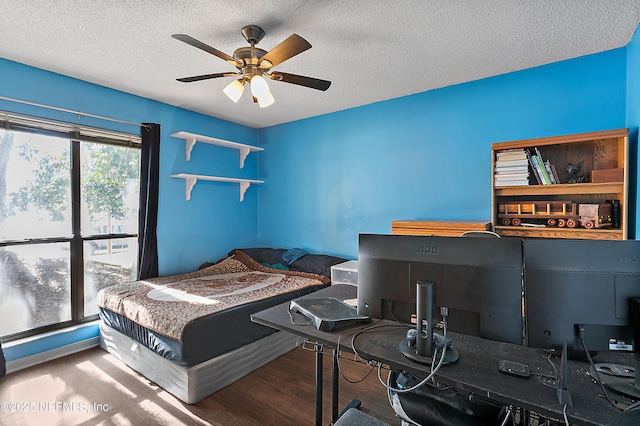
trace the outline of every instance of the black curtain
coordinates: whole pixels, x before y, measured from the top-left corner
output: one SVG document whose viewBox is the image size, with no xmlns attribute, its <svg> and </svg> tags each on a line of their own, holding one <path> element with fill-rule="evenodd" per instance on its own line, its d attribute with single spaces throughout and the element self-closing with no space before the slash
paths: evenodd
<svg viewBox="0 0 640 426">
<path fill-rule="evenodd" d="M 159 124 L 149 123 L 143 123 L 141 134 L 142 145 L 141 156 L 140 195 L 139 226 L 139 232 L 138 241 L 139 245 L 138 264 L 138 279 L 144 279 L 158 276 L 157 235 L 157 220 L 159 180 L 160 138 L 161 128 Z"/>
<path fill-rule="evenodd" d="M 4 354 L 2 348 L 2 344 L 0 339 L 0 377 L 3 377 L 6 373 L 6 366 Z"/>
</svg>

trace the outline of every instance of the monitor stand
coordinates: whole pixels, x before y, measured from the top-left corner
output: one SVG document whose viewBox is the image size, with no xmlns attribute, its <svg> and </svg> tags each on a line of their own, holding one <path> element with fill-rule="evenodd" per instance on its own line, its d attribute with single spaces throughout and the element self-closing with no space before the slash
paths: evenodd
<svg viewBox="0 0 640 426">
<path fill-rule="evenodd" d="M 459 357 L 458 351 L 451 346 L 451 341 L 438 334 L 433 332 L 433 308 L 435 304 L 434 282 L 418 281 L 416 285 L 416 293 L 417 297 L 416 308 L 416 337 L 415 342 L 408 338 L 402 341 L 399 346 L 400 351 L 407 357 L 419 363 L 430 365 L 437 365 L 440 361 L 442 354 L 438 350 L 446 350 L 445 357 L 441 365 L 446 365 L 451 364 L 457 361 Z M 436 359 L 434 364 L 434 356 Z"/>
<path fill-rule="evenodd" d="M 572 400 L 571 395 L 568 389 L 568 379 L 567 350 L 567 344 L 568 343 L 564 342 L 563 347 L 561 358 L 559 380 L 558 387 L 556 390 L 558 401 L 561 405 L 566 406 L 572 407 Z"/>
<path fill-rule="evenodd" d="M 596 369 L 601 380 L 604 386 L 613 391 L 619 394 L 624 395 L 635 400 L 640 400 L 640 388 L 637 387 L 638 375 L 634 373 L 636 372 L 638 367 L 638 354 L 634 354 L 635 360 L 636 368 L 617 364 L 596 364 Z M 595 374 L 590 370 L 591 375 Z"/>
<path fill-rule="evenodd" d="M 628 366 L 613 364 L 607 365 L 605 371 L 602 370 L 602 364 L 596 364 L 602 383 L 609 389 L 637 400 L 640 400 L 640 374 L 637 373 L 640 371 L 640 298 L 630 298 L 630 311 L 633 322 L 634 334 L 634 366 Z M 608 370 L 612 371 L 614 374 L 608 374 Z"/>
</svg>

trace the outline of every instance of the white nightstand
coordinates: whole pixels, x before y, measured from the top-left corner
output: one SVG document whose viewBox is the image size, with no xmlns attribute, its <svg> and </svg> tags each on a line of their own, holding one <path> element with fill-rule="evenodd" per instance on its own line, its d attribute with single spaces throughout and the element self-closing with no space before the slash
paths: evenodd
<svg viewBox="0 0 640 426">
<path fill-rule="evenodd" d="M 351 260 L 346 262 L 331 266 L 331 284 L 348 284 L 352 285 L 357 286 L 358 282 L 358 262 L 355 260 Z"/>
</svg>

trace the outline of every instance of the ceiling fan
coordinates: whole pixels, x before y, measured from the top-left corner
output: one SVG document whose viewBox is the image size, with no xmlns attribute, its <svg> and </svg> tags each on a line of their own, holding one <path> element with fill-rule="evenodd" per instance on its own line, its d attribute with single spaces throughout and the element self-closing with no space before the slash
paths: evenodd
<svg viewBox="0 0 640 426">
<path fill-rule="evenodd" d="M 274 103 L 274 99 L 269 89 L 265 77 L 275 81 L 280 81 L 324 91 L 331 85 L 330 81 L 272 70 L 272 68 L 312 47 L 305 39 L 296 34 L 290 36 L 268 52 L 255 46 L 266 35 L 263 29 L 255 25 L 243 26 L 241 32 L 250 46 L 237 48 L 231 56 L 185 34 L 173 34 L 172 37 L 183 42 L 200 49 L 226 61 L 237 68 L 237 72 L 225 72 L 181 78 L 176 79 L 181 82 L 192 82 L 222 77 L 238 77 L 226 86 L 223 91 L 232 101 L 238 102 L 243 93 L 245 84 L 249 83 L 254 102 L 258 103 L 262 109 Z"/>
</svg>

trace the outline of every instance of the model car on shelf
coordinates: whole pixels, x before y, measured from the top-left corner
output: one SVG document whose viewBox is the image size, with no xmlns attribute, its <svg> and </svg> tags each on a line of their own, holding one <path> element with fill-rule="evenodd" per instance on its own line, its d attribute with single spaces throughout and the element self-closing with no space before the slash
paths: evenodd
<svg viewBox="0 0 640 426">
<path fill-rule="evenodd" d="M 502 226 L 547 226 L 565 228 L 583 227 L 588 229 L 610 227 L 612 222 L 611 215 L 611 204 L 607 203 L 593 204 L 580 204 L 570 201 L 528 201 L 524 202 L 507 202 L 498 204 L 498 219 Z"/>
</svg>

